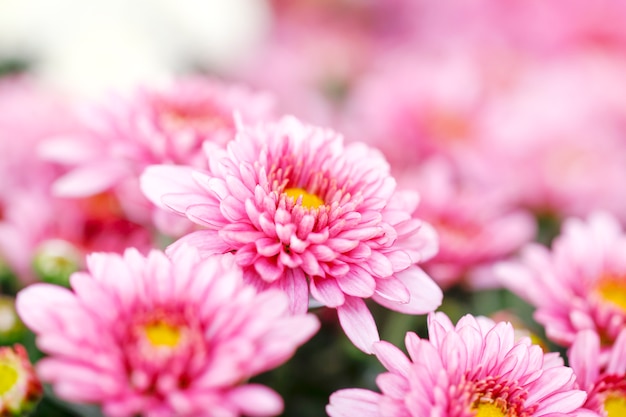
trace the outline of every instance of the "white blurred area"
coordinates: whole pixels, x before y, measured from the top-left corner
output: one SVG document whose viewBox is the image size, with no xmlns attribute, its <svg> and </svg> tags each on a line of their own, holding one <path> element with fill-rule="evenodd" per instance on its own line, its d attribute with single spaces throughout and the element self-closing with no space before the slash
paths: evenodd
<svg viewBox="0 0 626 417">
<path fill-rule="evenodd" d="M 138 83 L 150 82 L 199 68 L 218 74 L 226 73 L 245 63 L 246 58 L 264 38 L 270 26 L 271 17 L 269 7 L 264 0 L 0 0 L 0 58 L 25 58 L 32 61 L 32 72 L 46 82 L 76 95 L 96 95 L 105 90 L 125 88 Z"/>
</svg>

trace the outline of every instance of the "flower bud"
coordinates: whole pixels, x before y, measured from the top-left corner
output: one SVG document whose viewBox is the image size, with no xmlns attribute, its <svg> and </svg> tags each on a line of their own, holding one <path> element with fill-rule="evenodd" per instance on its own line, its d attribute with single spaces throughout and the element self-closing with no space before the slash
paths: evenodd
<svg viewBox="0 0 626 417">
<path fill-rule="evenodd" d="M 42 281 L 66 287 L 69 287 L 69 278 L 71 274 L 79 269 L 82 262 L 82 253 L 72 244 L 64 240 L 56 239 L 43 242 L 39 247 L 34 257 L 33 264 L 33 269 L 37 275 Z"/>
<path fill-rule="evenodd" d="M 20 416 L 25 415 L 35 407 L 42 395 L 42 387 L 29 360 L 25 348 L 21 345 L 17 344 L 12 347 L 8 346 L 0 347 L 0 416 Z"/>
<path fill-rule="evenodd" d="M 18 316 L 15 307 L 15 301 L 12 297 L 0 295 L 0 345 L 8 345 L 21 341 L 27 331 L 26 328 Z"/>
</svg>

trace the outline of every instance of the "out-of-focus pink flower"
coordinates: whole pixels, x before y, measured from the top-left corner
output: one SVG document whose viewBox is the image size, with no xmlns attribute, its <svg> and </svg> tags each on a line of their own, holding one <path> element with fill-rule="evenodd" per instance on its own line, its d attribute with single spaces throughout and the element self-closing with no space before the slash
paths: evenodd
<svg viewBox="0 0 626 417">
<path fill-rule="evenodd" d="M 25 77 L 10 77 L 0 79 L 0 179 L 0 221 L 2 217 L 2 209 L 15 192 L 26 189 L 40 192 L 47 189 L 62 171 L 52 164 L 39 158 L 36 149 L 41 142 L 49 136 L 64 132 L 78 130 L 79 124 L 70 100 L 58 92 L 38 83 L 32 79 Z"/>
<path fill-rule="evenodd" d="M 425 53 L 415 56 L 408 47 L 395 54 L 390 54 L 356 83 L 346 105 L 345 128 L 351 137 L 365 141 L 381 150 L 389 160 L 396 175 L 434 155 L 450 158 L 452 154 L 476 147 L 476 141 L 482 140 L 478 124 L 481 107 L 485 99 L 487 78 L 483 76 L 477 54 L 465 53 L 429 54 Z"/>
<path fill-rule="evenodd" d="M 502 36 L 506 36 L 517 47 L 532 50 L 545 56 L 548 53 L 567 53 L 573 50 L 584 48 L 588 49 L 609 48 L 619 53 L 624 51 L 626 46 L 626 29 L 622 23 L 626 17 L 626 7 L 623 2 L 604 0 L 590 2 L 583 0 L 556 0 L 547 2 L 539 0 L 514 0 L 505 4 L 499 1 L 487 0 L 498 21 L 498 30 Z"/>
<path fill-rule="evenodd" d="M 623 58 L 597 53 L 580 53 L 527 64 L 507 93 L 493 98 L 482 115 L 485 140 L 481 150 L 483 166 L 488 167 L 484 175 L 510 192 L 521 205 L 543 213 L 555 213 L 558 217 L 573 216 L 585 216 L 597 209 L 608 210 L 623 220 L 626 209 L 626 197 L 620 192 L 626 172 L 626 149 L 623 139 L 624 114 L 626 90 L 620 80 L 626 68 L 626 62 Z"/>
<path fill-rule="evenodd" d="M 0 347 L 0 416 L 16 416 L 26 415 L 30 412 L 42 395 L 42 386 L 36 376 L 25 349 L 22 345 L 17 344 L 12 347 L 8 346 Z"/>
<path fill-rule="evenodd" d="M 71 170 L 54 183 L 53 190 L 56 195 L 66 197 L 84 197 L 112 190 L 117 194 L 124 209 L 130 219 L 143 223 L 155 222 L 167 234 L 179 235 L 187 231 L 188 222 L 180 224 L 154 209 L 143 197 L 138 187 L 138 176 L 147 165 L 154 164 L 178 164 L 205 168 L 206 162 L 201 146 L 206 140 L 221 148 L 234 137 L 236 118 L 250 122 L 265 120 L 273 116 L 273 98 L 269 94 L 253 92 L 242 86 L 205 78 L 178 79 L 166 85 L 140 88 L 122 97 L 112 97 L 110 101 L 84 112 L 83 122 L 89 132 L 78 135 L 57 135 L 40 146 L 39 152 L 44 158 L 67 166 Z"/>
<path fill-rule="evenodd" d="M 121 209 L 120 205 L 110 193 L 78 199 L 63 199 L 51 195 L 50 187 L 63 173 L 62 168 L 51 162 L 42 159 L 37 151 L 40 145 L 51 136 L 71 133 L 77 135 L 85 132 L 76 115 L 74 105 L 70 98 L 26 78 L 9 78 L 0 82 L 0 195 L 0 258 L 24 284 L 40 277 L 33 270 L 33 264 L 45 257 L 48 265 L 63 263 L 67 266 L 80 267 L 84 253 L 95 250 L 120 251 L 129 246 L 136 246 L 144 250 L 152 245 L 152 237 L 149 231 L 126 218 Z M 61 242 L 65 249 L 73 246 L 71 257 L 67 250 L 61 257 L 58 250 L 61 246 L 52 244 Z"/>
<path fill-rule="evenodd" d="M 624 256 L 626 249 L 626 236 L 621 226 L 613 216 L 603 212 L 595 212 L 585 221 L 575 218 L 569 218 L 563 224 L 561 234 L 553 241 L 551 250 L 537 243 L 532 243 L 523 248 L 519 260 L 496 264 L 495 272 L 504 285 L 536 307 L 534 318 L 545 327 L 547 337 L 553 341 L 564 346 L 570 346 L 577 332 L 588 329 L 596 331 L 607 346 L 614 341 L 626 324 L 626 262 Z"/>
<path fill-rule="evenodd" d="M 486 318 L 467 315 L 460 319 L 455 327 L 444 313 L 429 314 L 429 340 L 421 339 L 414 333 L 407 333 L 405 341 L 409 358 L 399 349 L 385 341 L 375 343 L 375 354 L 388 371 L 378 376 L 377 383 L 382 393 L 361 389 L 343 389 L 331 395 L 327 411 L 331 417 L 365 416 L 370 417 L 413 417 L 436 416 L 444 417 L 501 416 L 574 416 L 595 415 L 579 410 L 586 398 L 585 392 L 575 388 L 575 377 L 571 369 L 565 366 L 557 353 L 544 354 L 539 346 L 531 344 L 527 337 L 515 342 L 514 330 L 510 323 L 496 323 Z"/>
<path fill-rule="evenodd" d="M 121 253 L 128 247 L 134 247 L 145 253 L 156 244 L 152 230 L 129 220 L 125 215 L 116 197 L 111 193 L 102 193 L 90 197 L 66 199 L 53 196 L 49 192 L 40 192 L 33 189 L 21 189 L 13 192 L 5 210 L 4 217 L 0 222 L 0 256 L 22 284 L 43 280 L 66 284 L 70 273 L 84 266 L 84 256 L 91 251 L 108 251 Z"/>
<path fill-rule="evenodd" d="M 587 392 L 588 396 L 584 407 L 594 411 L 602 416 L 613 417 L 622 416 L 626 411 L 626 330 L 622 330 L 612 346 L 608 355 L 601 355 L 601 343 L 600 336 L 592 330 L 583 330 L 577 334 L 573 343 L 568 352 L 569 363 L 576 375 L 578 385 Z"/>
<path fill-rule="evenodd" d="M 266 386 L 245 383 L 248 378 L 283 363 L 317 330 L 319 323 L 313 315 L 290 316 L 286 295 L 276 291 L 259 294 L 251 287 L 244 285 L 241 272 L 231 255 L 217 256 L 202 260 L 194 248 L 184 248 L 169 259 L 161 252 L 154 250 L 145 258 L 132 248 L 123 254 L 92 253 L 87 259 L 88 271 L 75 273 L 70 279 L 73 291 L 49 284 L 35 284 L 21 291 L 17 297 L 17 310 L 26 325 L 36 333 L 38 347 L 49 356 L 37 363 L 37 371 L 42 380 L 52 384 L 57 395 L 69 401 L 101 404 L 106 415 L 114 417 L 147 416 L 237 416 L 242 415 L 269 416 L 278 415 L 282 409 L 282 399 Z"/>
<path fill-rule="evenodd" d="M 438 248 L 433 228 L 412 216 L 418 202 L 417 193 L 397 191 L 395 180 L 389 175 L 389 166 L 379 152 L 359 142 L 344 147 L 341 136 L 333 131 L 303 124 L 288 116 L 277 123 L 244 127 L 224 151 L 210 155 L 211 170 L 208 174 L 185 167 L 165 166 L 150 166 L 142 177 L 143 190 L 154 203 L 182 214 L 205 228 L 185 236 L 170 248 L 173 253 L 183 243 L 196 246 L 205 254 L 235 252 L 237 263 L 244 268 L 247 280 L 260 288 L 279 288 L 289 294 L 294 312 L 306 312 L 310 296 L 325 306 L 337 309 L 340 321 L 349 338 L 362 350 L 370 352 L 372 342 L 378 339 L 376 325 L 363 299 L 370 298 L 387 307 L 409 314 L 420 314 L 434 310 L 441 302 L 442 292 L 417 265 L 433 256 Z"/>
<path fill-rule="evenodd" d="M 534 238 L 536 231 L 536 219 L 529 213 L 513 207 L 502 194 L 478 184 L 473 184 L 466 178 L 460 178 L 451 165 L 440 160 L 431 160 L 426 162 L 406 180 L 414 189 L 419 190 L 421 201 L 416 214 L 434 227 L 439 237 L 439 251 L 436 256 L 424 264 L 424 269 L 440 286 L 445 287 L 462 281 L 474 287 L 501 286 L 491 273 L 493 263 L 510 255 Z"/>
</svg>

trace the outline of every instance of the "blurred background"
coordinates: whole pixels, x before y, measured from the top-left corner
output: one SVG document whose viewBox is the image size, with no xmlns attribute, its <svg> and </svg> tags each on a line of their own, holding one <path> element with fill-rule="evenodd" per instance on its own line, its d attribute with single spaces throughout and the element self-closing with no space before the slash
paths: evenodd
<svg viewBox="0 0 626 417">
<path fill-rule="evenodd" d="M 113 91 L 125 91 L 195 74 L 244 85 L 273 95 L 280 113 L 293 114 L 310 123 L 331 127 L 345 134 L 345 141 L 364 141 L 381 149 L 401 187 L 417 190 L 422 195 L 418 215 L 432 224 L 440 234 L 440 253 L 423 267 L 445 290 L 443 309 L 455 320 L 469 312 L 514 321 L 525 334 L 531 333 L 548 349 L 563 350 L 542 339 L 542 329 L 532 320 L 532 308 L 500 285 L 490 270 L 495 262 L 514 256 L 523 245 L 533 241 L 549 245 L 565 218 L 605 210 L 626 222 L 626 22 L 626 3 L 619 0 L 489 0 L 440 2 L 413 0 L 0 0 L 0 81 L 26 80 L 73 103 L 95 100 Z M 351 346 L 337 325 L 334 311 L 317 311 L 324 324 L 322 330 L 285 365 L 256 379 L 276 389 L 286 400 L 285 416 L 322 416 L 330 394 L 341 387 L 374 388 L 380 365 Z M 8 213 L 14 192 L 6 186 L 23 156 L 7 144 L 18 138 L 7 126 L 44 120 L 39 105 L 18 95 L 0 95 L 0 213 Z M 425 318 L 400 315 L 371 305 L 383 338 L 402 348 L 405 331 L 425 332 Z M 36 415 L 97 415 L 97 410 L 64 404 L 48 393 Z M 38 355 L 30 334 L 18 328 L 5 332 L 3 343 L 25 342 L 33 359 Z M 0 231 L 0 260 L 5 256 L 5 278 L 18 270 L 7 259 L 12 240 Z M 12 285 L 7 277 L 2 285 L 8 313 L 15 292 L 24 283 Z"/>
</svg>

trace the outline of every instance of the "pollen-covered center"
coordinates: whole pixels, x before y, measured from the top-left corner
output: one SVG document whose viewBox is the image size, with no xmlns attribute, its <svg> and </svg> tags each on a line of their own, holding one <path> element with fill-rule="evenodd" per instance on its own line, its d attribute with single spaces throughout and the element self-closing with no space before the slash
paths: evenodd
<svg viewBox="0 0 626 417">
<path fill-rule="evenodd" d="M 509 415 L 504 412 L 502 406 L 490 401 L 488 402 L 480 402 L 473 407 L 473 410 L 476 411 L 475 417 L 509 417 Z"/>
<path fill-rule="evenodd" d="M 19 375 L 18 371 L 14 367 L 7 364 L 0 364 L 0 396 L 4 395 L 7 392 L 14 386 L 18 379 Z"/>
<path fill-rule="evenodd" d="M 310 209 L 315 209 L 325 204 L 325 203 L 321 198 L 314 194 L 308 192 L 304 189 L 300 188 L 288 188 L 284 190 L 284 194 L 289 197 L 293 198 L 294 202 L 297 202 L 301 197 L 301 206 Z"/>
<path fill-rule="evenodd" d="M 608 275 L 601 278 L 596 288 L 597 292 L 603 300 L 614 305 L 624 311 L 626 311 L 626 280 L 621 277 L 612 275 Z"/>
<path fill-rule="evenodd" d="M 617 417 L 626 416 L 626 398 L 622 395 L 609 395 L 604 402 L 604 409 L 609 417 Z"/>
<path fill-rule="evenodd" d="M 171 325 L 162 321 L 158 321 L 146 325 L 144 329 L 146 338 L 153 347 L 163 347 L 174 348 L 179 344 L 181 337 L 181 331 L 179 327 Z"/>
</svg>

